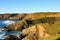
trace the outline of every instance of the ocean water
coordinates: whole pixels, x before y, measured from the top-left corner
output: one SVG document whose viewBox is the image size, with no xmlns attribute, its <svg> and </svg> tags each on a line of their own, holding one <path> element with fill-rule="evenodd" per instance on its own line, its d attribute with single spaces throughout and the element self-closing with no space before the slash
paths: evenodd
<svg viewBox="0 0 60 40">
<path fill-rule="evenodd" d="M 5 38 L 9 35 L 13 35 L 18 36 L 18 35 L 23 33 L 19 32 L 13 31 L 8 32 L 6 31 L 1 31 L 5 29 L 3 28 L 6 27 L 6 26 L 11 24 L 17 21 L 7 20 L 0 20 L 0 40 L 6 39 Z"/>
<path fill-rule="evenodd" d="M 16 21 L 8 20 L 0 20 L 0 28 L 2 28 L 6 26 L 7 25 L 9 25 L 15 22 Z"/>
</svg>

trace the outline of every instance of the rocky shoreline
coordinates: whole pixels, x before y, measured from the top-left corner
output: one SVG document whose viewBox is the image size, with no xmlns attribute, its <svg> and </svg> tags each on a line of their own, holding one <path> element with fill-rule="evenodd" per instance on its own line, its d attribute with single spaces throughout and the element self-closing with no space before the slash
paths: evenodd
<svg viewBox="0 0 60 40">
<path fill-rule="evenodd" d="M 53 31 L 53 29 L 55 29 L 54 31 L 57 31 L 57 34 L 59 31 L 57 31 L 58 29 L 56 29 L 57 27 L 55 25 L 60 25 L 56 23 L 60 20 L 60 16 L 59 16 L 60 15 L 59 13 L 54 13 L 54 12 L 49 13 L 48 11 L 47 13 L 32 13 L 32 14 L 6 14 L 5 15 L 3 14 L 0 16 L 0 19 L 4 19 L 4 20 L 20 20 L 18 22 L 15 22 L 15 23 L 8 25 L 4 28 L 5 29 L 5 31 L 8 31 L 9 32 L 9 31 L 18 31 L 18 32 L 22 32 L 22 34 L 20 38 L 22 38 L 22 40 L 36 40 L 40 38 L 37 38 L 38 36 L 35 35 L 40 35 L 39 37 L 42 37 L 43 38 L 51 36 L 53 34 L 54 35 L 56 34 L 56 32 L 53 33 L 53 32 L 50 32 Z M 36 25 L 38 26 L 36 27 Z M 7 15 L 9 15 L 7 16 Z M 5 16 L 3 17 L 3 16 Z M 39 25 L 39 24 L 41 24 Z M 51 27 L 51 26 L 53 26 Z M 37 28 L 39 28 L 37 29 Z M 52 28 L 50 29 L 50 28 Z M 42 29 L 40 30 L 40 29 Z M 52 30 L 50 31 L 50 30 Z M 30 36 L 32 36 L 30 37 Z M 34 39 L 34 38 L 36 38 Z M 57 22 L 56 21 L 57 21 Z M 42 25 L 42 26 L 41 26 Z M 33 39 L 32 39 L 33 38 Z"/>
</svg>

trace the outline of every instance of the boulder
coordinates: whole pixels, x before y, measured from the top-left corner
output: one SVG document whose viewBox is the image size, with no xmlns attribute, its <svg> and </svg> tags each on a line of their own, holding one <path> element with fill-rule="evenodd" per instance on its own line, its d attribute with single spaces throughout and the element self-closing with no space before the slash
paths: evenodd
<svg viewBox="0 0 60 40">
<path fill-rule="evenodd" d="M 3 40 L 19 40 L 19 38 L 13 35 L 10 35 Z"/>
</svg>

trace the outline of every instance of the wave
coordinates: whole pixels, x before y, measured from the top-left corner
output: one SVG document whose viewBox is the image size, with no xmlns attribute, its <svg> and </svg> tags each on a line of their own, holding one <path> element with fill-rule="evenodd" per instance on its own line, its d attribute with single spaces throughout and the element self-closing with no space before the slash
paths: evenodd
<svg viewBox="0 0 60 40">
<path fill-rule="evenodd" d="M 7 37 L 3 35 L 5 35 L 5 33 L 1 33 L 3 34 L 0 34 L 0 39 L 3 39 Z"/>
<path fill-rule="evenodd" d="M 3 21 L 2 23 L 8 25 L 14 23 L 16 21 L 5 20 L 7 21 Z"/>
</svg>

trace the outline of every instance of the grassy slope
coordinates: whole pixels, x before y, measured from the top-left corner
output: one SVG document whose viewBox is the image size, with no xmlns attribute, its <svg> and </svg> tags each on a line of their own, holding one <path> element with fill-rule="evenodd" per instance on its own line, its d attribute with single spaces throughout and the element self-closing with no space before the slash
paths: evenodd
<svg viewBox="0 0 60 40">
<path fill-rule="evenodd" d="M 43 18 L 47 16 L 47 17 L 56 17 L 56 21 L 55 21 L 55 24 L 51 24 L 50 26 L 48 23 L 40 23 L 40 24 L 42 24 L 46 30 L 47 33 L 51 35 L 51 37 L 48 37 L 48 38 L 43 38 L 43 39 L 41 38 L 42 40 L 55 40 L 57 37 L 60 37 L 60 34 L 57 33 L 60 32 L 60 16 L 59 16 L 60 14 L 58 13 L 58 14 L 53 13 L 51 14 L 51 13 L 41 13 L 41 14 L 39 13 L 37 14 L 37 13 L 33 13 L 33 14 L 27 14 L 27 16 L 23 19 L 22 21 L 20 21 L 11 25 L 12 26 L 13 25 L 14 28 L 16 26 L 16 27 L 19 27 L 20 24 L 22 24 L 24 22 L 24 19 L 28 19 L 31 18 L 32 20 L 34 20 L 33 22 L 35 23 L 33 25 L 35 24 L 38 24 L 39 23 L 39 20 L 36 20 L 41 18 Z M 29 26 L 32 26 L 32 24 L 29 25 Z M 57 35 L 58 34 L 58 35 Z M 57 36 L 56 36 L 57 35 Z"/>
<path fill-rule="evenodd" d="M 42 40 L 55 40 L 59 38 L 60 36 L 60 34 L 57 33 L 60 32 L 60 18 L 57 18 L 56 22 L 54 22 L 56 23 L 51 25 L 47 24 L 42 24 L 46 30 L 47 33 L 51 34 L 51 36 L 47 38 L 42 38 Z"/>
<path fill-rule="evenodd" d="M 42 24 L 46 30 L 46 32 L 50 34 L 51 36 L 47 38 L 41 38 L 39 39 L 46 40 L 56 40 L 59 36 L 60 38 L 60 34 L 57 33 L 60 32 L 60 17 L 59 16 L 60 14 L 58 14 L 57 13 L 56 18 L 55 24 L 50 25 L 47 23 L 42 23 L 44 24 L 40 23 L 41 24 Z M 34 20 L 35 20 L 36 23 L 38 23 L 40 22 L 36 19 L 39 19 L 49 15 L 51 15 L 51 14 L 37 14 L 39 15 L 35 15 L 37 16 L 32 18 Z M 54 17 L 55 14 L 52 14 L 53 16 L 51 17 Z M 51 16 L 49 16 L 49 17 L 50 17 Z M 57 34 L 58 34 L 58 35 L 57 36 Z"/>
</svg>

